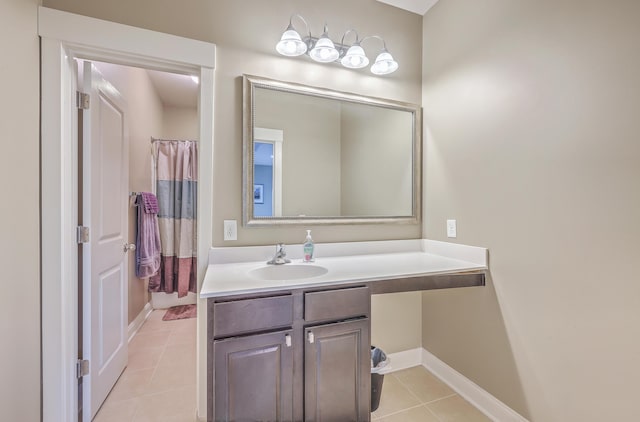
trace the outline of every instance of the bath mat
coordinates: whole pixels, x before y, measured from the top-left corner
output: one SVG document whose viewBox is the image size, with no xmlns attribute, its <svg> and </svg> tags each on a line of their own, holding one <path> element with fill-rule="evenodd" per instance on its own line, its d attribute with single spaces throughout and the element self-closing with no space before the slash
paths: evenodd
<svg viewBox="0 0 640 422">
<path fill-rule="evenodd" d="M 185 305 L 175 306 L 168 309 L 162 319 L 164 321 L 176 320 L 181 319 L 195 318 L 197 310 L 196 304 L 191 304 L 189 305 Z"/>
</svg>

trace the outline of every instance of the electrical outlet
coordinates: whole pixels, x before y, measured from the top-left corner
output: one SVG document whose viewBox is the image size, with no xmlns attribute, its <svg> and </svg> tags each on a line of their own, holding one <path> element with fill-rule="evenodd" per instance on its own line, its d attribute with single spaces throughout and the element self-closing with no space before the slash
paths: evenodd
<svg viewBox="0 0 640 422">
<path fill-rule="evenodd" d="M 446 221 L 447 229 L 447 237 L 452 238 L 456 238 L 457 236 L 457 225 L 456 220 L 448 220 Z"/>
<path fill-rule="evenodd" d="M 237 221 L 235 220 L 224 220 L 224 240 L 227 241 L 232 241 L 237 240 Z"/>
</svg>

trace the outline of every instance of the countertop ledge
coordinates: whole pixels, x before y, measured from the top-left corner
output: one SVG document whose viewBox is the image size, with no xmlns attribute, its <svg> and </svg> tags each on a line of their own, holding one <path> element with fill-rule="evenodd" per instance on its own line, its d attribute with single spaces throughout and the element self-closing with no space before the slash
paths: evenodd
<svg viewBox="0 0 640 422">
<path fill-rule="evenodd" d="M 281 280 L 267 280 L 256 278 L 249 274 L 253 270 L 267 266 L 266 261 L 273 257 L 274 246 L 261 246 L 226 248 L 212 248 L 209 258 L 209 263 L 200 293 L 200 298 L 210 298 L 244 294 L 274 292 L 307 287 L 339 286 L 343 284 L 361 283 L 426 276 L 462 274 L 472 272 L 482 272 L 488 270 L 488 250 L 484 248 L 423 239 L 412 240 L 316 244 L 316 259 L 314 263 L 305 265 L 318 265 L 328 269 L 327 273 L 319 276 L 303 279 Z M 302 264 L 302 245 L 287 245 L 287 257 L 291 259 L 292 264 Z"/>
</svg>

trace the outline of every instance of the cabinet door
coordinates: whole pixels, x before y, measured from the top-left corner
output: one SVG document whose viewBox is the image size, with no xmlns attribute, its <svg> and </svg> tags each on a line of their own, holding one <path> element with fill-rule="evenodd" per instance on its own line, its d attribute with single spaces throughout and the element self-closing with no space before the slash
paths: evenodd
<svg viewBox="0 0 640 422">
<path fill-rule="evenodd" d="M 215 379 L 214 383 L 215 421 L 291 421 L 293 416 L 293 354 L 291 344 L 291 330 L 214 341 L 215 371 Z"/>
<path fill-rule="evenodd" d="M 370 349 L 369 318 L 351 321 L 329 324 L 305 329 L 305 420 L 320 422 L 339 421 L 343 422 L 352 421 L 357 422 L 368 421 L 370 417 Z"/>
</svg>

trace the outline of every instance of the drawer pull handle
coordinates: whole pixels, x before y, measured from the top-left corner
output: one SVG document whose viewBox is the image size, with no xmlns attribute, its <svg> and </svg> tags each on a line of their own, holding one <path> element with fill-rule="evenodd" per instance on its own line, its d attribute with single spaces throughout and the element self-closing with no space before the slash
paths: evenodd
<svg viewBox="0 0 640 422">
<path fill-rule="evenodd" d="M 288 333 L 285 337 L 285 341 L 286 347 L 291 347 L 292 345 L 292 340 L 290 335 Z"/>
<path fill-rule="evenodd" d="M 313 332 L 309 331 L 311 332 L 308 332 L 308 339 L 309 343 L 313 344 L 315 342 L 315 338 Z"/>
</svg>

